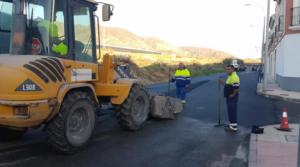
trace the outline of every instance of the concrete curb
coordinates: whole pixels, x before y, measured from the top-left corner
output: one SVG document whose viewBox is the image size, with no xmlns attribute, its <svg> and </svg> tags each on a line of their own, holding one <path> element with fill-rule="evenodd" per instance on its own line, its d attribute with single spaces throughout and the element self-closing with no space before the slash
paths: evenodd
<svg viewBox="0 0 300 167">
<path fill-rule="evenodd" d="M 251 133 L 250 142 L 249 148 L 248 161 L 248 167 L 256 167 L 257 165 L 257 136 L 252 134 Z"/>
<path fill-rule="evenodd" d="M 287 97 L 283 97 L 278 95 L 277 97 L 277 95 L 273 95 L 265 93 L 259 91 L 255 92 L 258 94 L 256 95 L 264 96 L 264 97 L 273 99 L 287 101 L 287 102 L 300 103 L 300 99 L 296 99 Z"/>
</svg>

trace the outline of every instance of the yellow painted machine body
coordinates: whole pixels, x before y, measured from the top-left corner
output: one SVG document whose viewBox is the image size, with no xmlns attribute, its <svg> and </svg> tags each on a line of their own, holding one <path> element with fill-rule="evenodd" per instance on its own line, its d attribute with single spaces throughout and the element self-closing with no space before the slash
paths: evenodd
<svg viewBox="0 0 300 167">
<path fill-rule="evenodd" d="M 95 100 L 99 105 L 101 97 L 106 97 L 110 98 L 111 103 L 118 105 L 123 103 L 128 96 L 132 85 L 137 81 L 133 79 L 120 79 L 116 78 L 112 59 L 109 55 L 105 55 L 102 64 L 81 62 L 77 61 L 52 57 L 44 56 L 22 55 L 18 56 L 14 55 L 0 55 L 0 126 L 4 126 L 18 128 L 28 128 L 38 126 L 49 121 L 58 113 L 65 96 L 71 91 L 78 89 L 87 91 L 94 96 Z M 37 72 L 36 68 L 40 71 Z"/>
<path fill-rule="evenodd" d="M 100 112 L 101 106 L 110 102 L 114 106 L 118 122 L 125 130 L 137 130 L 143 127 L 150 113 L 150 95 L 142 84 L 136 83 L 136 79 L 128 79 L 113 62 L 112 57 L 107 54 L 101 56 L 100 49 L 101 39 L 100 18 L 96 16 L 98 7 L 102 9 L 102 21 L 109 21 L 113 13 L 113 5 L 91 0 L 49 0 L 45 1 L 33 0 L 0 0 L 2 7 L 0 9 L 1 19 L 6 20 L 0 26 L 3 28 L 0 33 L 0 140 L 9 141 L 20 138 L 28 129 L 44 125 L 48 145 L 57 151 L 66 154 L 72 154 L 78 152 L 88 145 L 95 127 L 96 117 L 96 112 Z M 102 63 L 97 62 L 99 56 L 103 57 Z M 11 24 L 2 25 L 10 20 Z"/>
</svg>

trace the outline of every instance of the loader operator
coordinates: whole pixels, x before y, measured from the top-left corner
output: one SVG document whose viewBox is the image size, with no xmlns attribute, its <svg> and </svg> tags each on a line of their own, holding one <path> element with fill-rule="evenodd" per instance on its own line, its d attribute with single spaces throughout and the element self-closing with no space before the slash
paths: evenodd
<svg viewBox="0 0 300 167">
<path fill-rule="evenodd" d="M 60 56 L 66 56 L 68 52 L 68 48 L 64 41 L 63 41 L 59 39 L 58 27 L 55 22 L 51 22 L 47 20 L 43 20 L 39 22 L 38 25 L 39 28 L 44 28 L 46 30 L 50 37 L 52 41 L 52 45 L 51 48 L 52 52 Z"/>
<path fill-rule="evenodd" d="M 235 132 L 238 130 L 237 125 L 238 127 L 237 120 L 237 106 L 239 95 L 239 91 L 240 81 L 239 77 L 235 71 L 235 69 L 233 65 L 228 65 L 226 68 L 226 72 L 228 75 L 228 77 L 226 81 L 222 80 L 219 80 L 220 83 L 224 85 L 224 96 L 226 99 L 228 116 L 230 124 L 225 128 L 230 131 Z"/>
<path fill-rule="evenodd" d="M 187 69 L 183 63 L 179 63 L 178 69 L 176 70 L 175 75 L 172 79 L 171 82 L 176 82 L 176 95 L 178 99 L 181 99 L 182 104 L 185 104 L 186 102 L 186 89 L 191 82 L 191 78 L 189 70 Z"/>
</svg>

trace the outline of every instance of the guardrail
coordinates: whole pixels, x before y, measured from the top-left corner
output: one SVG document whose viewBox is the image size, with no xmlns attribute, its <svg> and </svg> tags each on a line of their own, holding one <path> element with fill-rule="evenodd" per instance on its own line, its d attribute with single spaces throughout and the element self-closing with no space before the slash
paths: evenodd
<svg viewBox="0 0 300 167">
<path fill-rule="evenodd" d="M 152 54 L 161 54 L 161 52 L 159 52 L 148 50 L 138 49 L 132 48 L 128 48 L 116 46 L 112 46 L 104 45 L 106 46 L 100 45 L 101 48 L 104 48 L 113 49 L 114 51 L 123 52 L 139 53 Z"/>
</svg>

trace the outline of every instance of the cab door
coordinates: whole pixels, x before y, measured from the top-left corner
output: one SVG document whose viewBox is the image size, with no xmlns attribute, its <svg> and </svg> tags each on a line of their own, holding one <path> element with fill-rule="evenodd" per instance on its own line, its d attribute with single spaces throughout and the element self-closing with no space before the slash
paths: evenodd
<svg viewBox="0 0 300 167">
<path fill-rule="evenodd" d="M 73 57 L 75 61 L 75 67 L 72 68 L 71 76 L 72 82 L 80 82 L 97 80 L 97 76 L 96 74 L 98 70 L 97 60 L 96 56 L 95 35 L 95 30 L 93 12 L 93 5 L 85 1 L 73 0 L 71 7 L 71 15 L 73 34 Z"/>
</svg>

